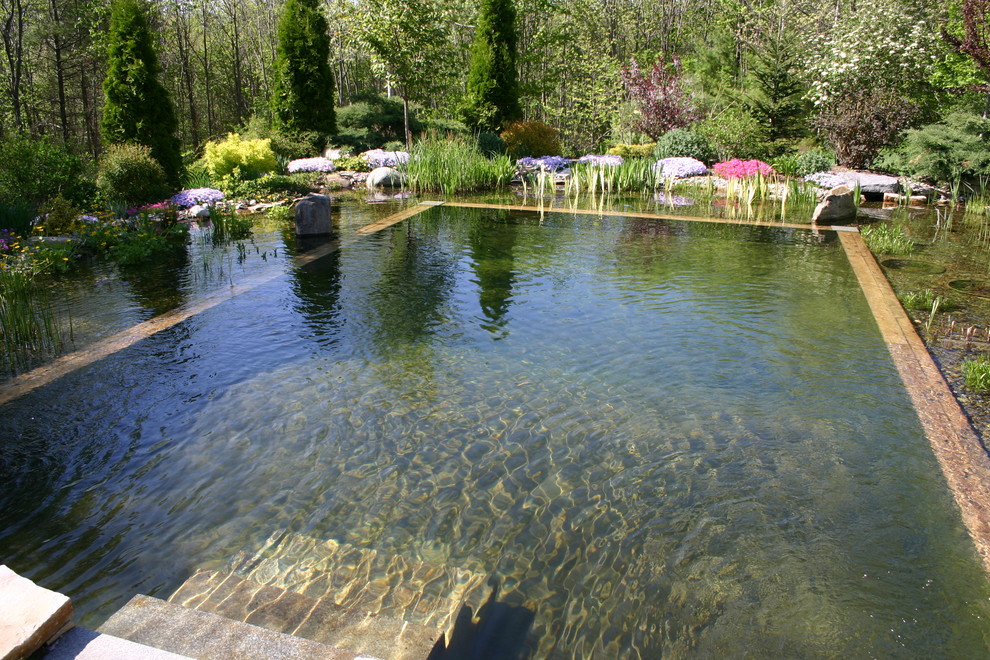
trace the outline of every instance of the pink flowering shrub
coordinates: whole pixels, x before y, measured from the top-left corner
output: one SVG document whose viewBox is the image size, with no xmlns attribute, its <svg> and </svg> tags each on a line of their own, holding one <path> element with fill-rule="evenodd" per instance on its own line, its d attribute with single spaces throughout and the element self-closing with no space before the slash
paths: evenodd
<svg viewBox="0 0 990 660">
<path fill-rule="evenodd" d="M 774 173 L 773 168 L 765 162 L 758 160 L 745 160 L 733 159 L 728 161 L 716 163 L 713 167 L 715 174 L 727 179 L 736 178 L 742 178 L 758 174 L 766 176 Z"/>
</svg>

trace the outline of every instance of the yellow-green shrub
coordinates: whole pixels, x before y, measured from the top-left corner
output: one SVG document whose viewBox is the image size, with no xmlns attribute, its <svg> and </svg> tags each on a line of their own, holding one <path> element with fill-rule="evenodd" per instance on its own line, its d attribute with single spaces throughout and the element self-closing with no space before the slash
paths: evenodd
<svg viewBox="0 0 990 660">
<path fill-rule="evenodd" d="M 259 177 L 278 168 L 278 162 L 272 149 L 270 139 L 245 139 L 236 133 L 230 133 L 222 142 L 207 141 L 202 160 L 213 179 L 229 176 L 237 169 L 241 179 L 249 180 Z"/>
<path fill-rule="evenodd" d="M 517 121 L 510 123 L 500 135 L 505 144 L 507 151 L 512 158 L 551 156 L 561 156 L 561 149 L 558 130 L 540 121 Z"/>
<path fill-rule="evenodd" d="M 624 157 L 651 157 L 657 143 L 648 143 L 646 144 L 618 144 L 608 149 L 607 154 L 612 155 L 618 155 Z"/>
</svg>

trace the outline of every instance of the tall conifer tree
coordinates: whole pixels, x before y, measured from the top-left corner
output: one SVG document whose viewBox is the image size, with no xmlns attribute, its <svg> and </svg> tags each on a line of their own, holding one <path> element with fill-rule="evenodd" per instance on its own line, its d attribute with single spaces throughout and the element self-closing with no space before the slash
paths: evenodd
<svg viewBox="0 0 990 660">
<path fill-rule="evenodd" d="M 108 144 L 133 142 L 150 147 L 152 156 L 160 163 L 168 178 L 168 183 L 174 187 L 178 186 L 182 167 L 179 140 L 176 136 L 177 124 L 172 103 L 167 91 L 159 81 L 160 70 L 144 8 L 138 0 L 114 0 L 111 11 L 108 54 L 108 70 L 103 86 L 105 98 L 101 128 L 103 140 Z"/>
<path fill-rule="evenodd" d="M 516 67 L 517 43 L 515 28 L 516 12 L 511 0 L 482 0 L 471 52 L 469 73 L 467 83 L 467 98 L 463 113 L 466 123 L 475 129 L 497 131 L 503 128 L 506 123 L 521 117 Z"/>
<path fill-rule="evenodd" d="M 275 66 L 275 80 L 271 103 L 274 127 L 291 132 L 314 131 L 326 135 L 337 133 L 334 107 L 335 93 L 334 80 L 329 61 L 329 45 L 328 24 L 320 9 L 320 0 L 286 0 L 278 26 L 278 42 Z"/>
</svg>

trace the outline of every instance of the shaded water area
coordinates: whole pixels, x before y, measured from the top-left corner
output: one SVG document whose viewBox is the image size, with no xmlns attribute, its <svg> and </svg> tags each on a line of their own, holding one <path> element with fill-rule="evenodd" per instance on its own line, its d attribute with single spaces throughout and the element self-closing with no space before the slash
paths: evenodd
<svg viewBox="0 0 990 660">
<path fill-rule="evenodd" d="M 535 610 L 538 657 L 980 657 L 989 651 L 990 586 L 835 234 L 777 228 L 440 207 L 357 241 L 300 269 L 291 265 L 292 237 L 260 234 L 252 246 L 215 251 L 194 244 L 187 262 L 143 284 L 111 281 L 91 295 L 80 286 L 74 316 L 82 342 L 241 279 L 268 273 L 276 276 L 232 299 L 4 406 L 0 491 L 0 545 L 5 563 L 45 585 L 71 594 L 87 625 L 95 625 L 137 592 L 165 597 L 198 567 L 216 568 L 283 530 L 491 575 L 501 580 L 503 600 Z M 374 214 L 345 206 L 340 218 L 345 239 Z"/>
</svg>

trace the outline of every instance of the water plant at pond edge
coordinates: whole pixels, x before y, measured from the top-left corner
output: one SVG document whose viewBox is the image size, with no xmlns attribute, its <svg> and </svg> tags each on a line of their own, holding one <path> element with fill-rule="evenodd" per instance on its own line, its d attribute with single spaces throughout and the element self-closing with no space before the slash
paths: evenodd
<svg viewBox="0 0 990 660">
<path fill-rule="evenodd" d="M 481 153 L 476 144 L 461 138 L 443 138 L 435 135 L 425 137 L 414 145 L 406 169 L 409 187 L 416 192 L 434 191 L 448 195 L 458 193 L 501 188 L 508 185 L 515 171 L 515 164 L 506 156 L 501 154 L 490 158 Z"/>
<path fill-rule="evenodd" d="M 215 209 L 211 218 L 212 226 L 212 241 L 216 245 L 249 238 L 252 232 L 252 222 L 250 216 L 237 214 L 233 208 L 219 210 Z"/>
<path fill-rule="evenodd" d="M 903 226 L 888 224 L 876 224 L 863 227 L 861 233 L 867 245 L 874 254 L 882 254 L 903 255 L 910 254 L 914 249 L 914 244 L 906 235 Z"/>
<path fill-rule="evenodd" d="M 966 387 L 976 392 L 985 392 L 990 391 L 990 354 L 982 354 L 974 358 L 965 359 L 962 363 L 961 367 Z"/>
<path fill-rule="evenodd" d="M 0 269 L 0 359 L 6 372 L 14 372 L 27 368 L 37 359 L 59 353 L 63 348 L 67 338 L 71 341 L 72 333 L 71 322 L 66 326 L 61 322 L 51 303 L 37 282 L 34 274 L 24 269 Z"/>
</svg>

